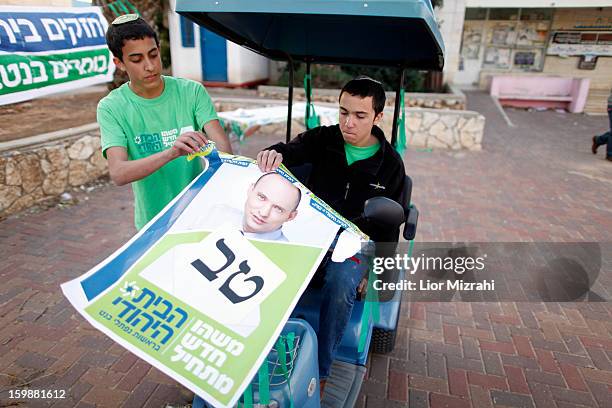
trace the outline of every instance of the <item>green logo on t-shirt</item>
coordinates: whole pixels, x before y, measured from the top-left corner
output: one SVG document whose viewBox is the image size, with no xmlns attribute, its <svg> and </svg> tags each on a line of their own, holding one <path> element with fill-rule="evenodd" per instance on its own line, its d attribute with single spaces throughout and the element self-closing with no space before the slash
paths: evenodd
<svg viewBox="0 0 612 408">
<path fill-rule="evenodd" d="M 161 151 L 173 146 L 178 136 L 178 129 L 174 129 L 153 133 L 142 133 L 134 138 L 135 143 L 143 154 L 148 154 Z"/>
</svg>

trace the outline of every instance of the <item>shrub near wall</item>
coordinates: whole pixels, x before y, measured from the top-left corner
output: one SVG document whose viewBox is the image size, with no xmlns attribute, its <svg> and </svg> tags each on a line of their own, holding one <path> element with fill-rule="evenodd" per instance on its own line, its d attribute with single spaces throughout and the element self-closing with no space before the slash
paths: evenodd
<svg viewBox="0 0 612 408">
<path fill-rule="evenodd" d="M 99 132 L 92 132 L 88 134 L 83 134 L 59 141 L 39 146 L 0 152 L 0 217 L 4 217 L 22 210 L 44 200 L 57 196 L 72 187 L 79 186 L 94 180 L 108 173 L 107 164 L 101 153 Z"/>
</svg>

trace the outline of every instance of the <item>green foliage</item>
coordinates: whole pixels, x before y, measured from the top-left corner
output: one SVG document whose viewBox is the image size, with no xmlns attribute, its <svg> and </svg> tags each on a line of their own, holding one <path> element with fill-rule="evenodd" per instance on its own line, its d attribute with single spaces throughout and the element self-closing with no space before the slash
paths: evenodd
<svg viewBox="0 0 612 408">
<path fill-rule="evenodd" d="M 346 73 L 352 78 L 361 75 L 366 75 L 381 82 L 386 91 L 395 91 L 400 78 L 400 70 L 396 68 L 381 67 L 350 66 L 346 65 L 341 67 L 342 71 Z M 409 92 L 423 92 L 424 90 L 425 73 L 421 71 L 411 70 L 406 70 L 404 81 L 404 89 Z"/>
<path fill-rule="evenodd" d="M 399 78 L 400 73 L 397 68 L 372 67 L 348 65 L 334 66 L 330 65 L 312 64 L 311 69 L 313 88 L 327 88 L 336 89 L 340 88 L 351 79 L 359 75 L 366 75 L 381 82 L 386 91 L 395 91 Z M 404 90 L 411 92 L 424 92 L 425 73 L 420 71 L 410 70 L 406 70 L 404 82 Z M 295 64 L 294 87 L 303 87 L 303 82 L 306 70 L 306 64 L 300 63 Z M 288 86 L 288 65 L 283 70 L 278 82 L 278 86 Z"/>
<path fill-rule="evenodd" d="M 352 78 L 349 74 L 343 72 L 339 66 L 329 65 L 311 64 L 312 88 L 341 88 L 346 82 Z M 296 87 L 303 87 L 303 83 L 306 72 L 306 64 L 296 62 L 293 85 Z M 284 69 L 278 81 L 278 86 L 288 86 L 289 82 L 289 70 L 287 65 Z"/>
<path fill-rule="evenodd" d="M 162 67 L 169 68 L 171 65 L 171 59 L 170 44 L 169 29 L 164 24 L 164 11 L 161 7 L 155 15 L 155 28 L 158 34 L 160 43 L 160 54 L 162 62 Z"/>
</svg>

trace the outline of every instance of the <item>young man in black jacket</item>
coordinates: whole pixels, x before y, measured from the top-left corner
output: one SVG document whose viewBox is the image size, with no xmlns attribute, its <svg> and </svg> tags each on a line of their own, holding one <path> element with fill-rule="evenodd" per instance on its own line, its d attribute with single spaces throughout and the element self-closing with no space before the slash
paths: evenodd
<svg viewBox="0 0 612 408">
<path fill-rule="evenodd" d="M 339 98 L 339 125 L 318 127 L 302 133 L 288 143 L 279 143 L 260 152 L 256 157 L 260 168 L 264 172 L 275 170 L 281 163 L 289 167 L 310 163 L 312 168 L 307 187 L 347 219 L 354 220 L 359 227 L 375 241 L 381 242 L 393 239 L 393 234 L 357 219 L 362 214 L 365 200 L 377 196 L 383 196 L 399 202 L 404 185 L 405 173 L 401 157 L 388 142 L 378 125 L 382 120 L 385 101 L 385 94 L 381 83 L 368 77 L 360 76 L 350 81 L 342 88 Z M 318 335 L 319 357 L 319 370 L 322 392 L 336 350 L 350 317 L 357 292 L 365 283 L 362 279 L 369 265 L 365 255 L 359 253 L 345 261 L 337 263 L 326 257 L 320 269 L 325 273 Z"/>
</svg>

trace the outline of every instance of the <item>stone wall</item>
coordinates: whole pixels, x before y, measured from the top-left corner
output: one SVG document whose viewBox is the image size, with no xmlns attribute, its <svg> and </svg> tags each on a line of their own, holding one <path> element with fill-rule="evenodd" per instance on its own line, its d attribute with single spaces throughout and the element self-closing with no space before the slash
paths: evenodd
<svg viewBox="0 0 612 408">
<path fill-rule="evenodd" d="M 406 92 L 404 97 L 406 107 L 417 107 L 439 109 L 466 110 L 466 96 L 459 90 L 451 87 L 451 93 L 414 93 Z M 286 99 L 288 94 L 288 88 L 275 86 L 262 86 L 257 87 L 258 95 L 264 98 L 281 99 Z M 337 103 L 340 89 L 313 89 L 313 101 L 318 102 Z M 305 96 L 304 89 L 300 87 L 294 87 L 294 101 L 305 101 Z M 386 92 L 386 105 L 393 108 L 395 101 L 395 92 Z"/>
<path fill-rule="evenodd" d="M 42 135 L 34 137 L 31 146 L 16 140 L 18 146 L 9 147 L 11 142 L 0 144 L 0 218 L 8 216 L 47 199 L 55 197 L 70 189 L 95 180 L 108 174 L 107 161 L 101 156 L 99 130 L 86 130 L 51 142 Z M 410 146 L 430 148 L 481 150 L 485 119 L 482 115 L 472 111 L 406 108 L 406 128 L 407 142 Z M 218 111 L 261 107 L 263 103 L 255 101 L 252 103 L 223 101 L 215 103 Z M 285 123 L 278 123 L 261 127 L 258 133 L 278 136 L 278 140 L 284 140 Z M 393 114 L 393 108 L 386 107 L 382 128 L 390 139 Z M 301 121 L 294 120 L 292 135 L 305 130 Z"/>
<path fill-rule="evenodd" d="M 414 108 L 406 108 L 406 134 L 407 144 L 414 147 L 437 148 L 457 150 L 462 149 L 477 151 L 481 150 L 484 131 L 485 117 L 477 112 L 461 110 L 449 110 Z M 227 111 L 238 109 L 261 108 L 263 104 L 255 102 L 248 104 L 243 101 L 237 102 L 222 101 L 216 103 L 216 111 Z M 269 135 L 278 134 L 279 140 L 283 140 L 286 132 L 286 126 L 284 122 L 262 126 L 257 133 Z M 386 107 L 384 112 L 382 128 L 388 139 L 390 139 L 393 116 L 393 108 Z M 302 120 L 294 119 L 292 123 L 292 134 L 296 135 L 306 130 Z M 321 104 L 325 106 L 337 107 L 337 104 Z"/>
<path fill-rule="evenodd" d="M 100 146 L 100 138 L 97 130 L 86 134 L 80 134 L 62 140 L 31 147 L 24 147 L 12 150 L 0 151 L 0 218 L 20 211 L 42 201 L 59 195 L 72 187 L 79 186 L 94 180 L 108 173 L 106 160 L 102 156 Z"/>
<path fill-rule="evenodd" d="M 479 152 L 482 148 L 482 142 L 484 131 L 485 117 L 477 112 L 469 111 L 442 110 L 432 109 L 406 109 L 406 141 L 409 146 L 429 148 L 458 150 L 463 149 Z M 385 110 L 385 114 L 382 127 L 387 135 L 391 135 L 392 119 L 392 111 Z"/>
</svg>

